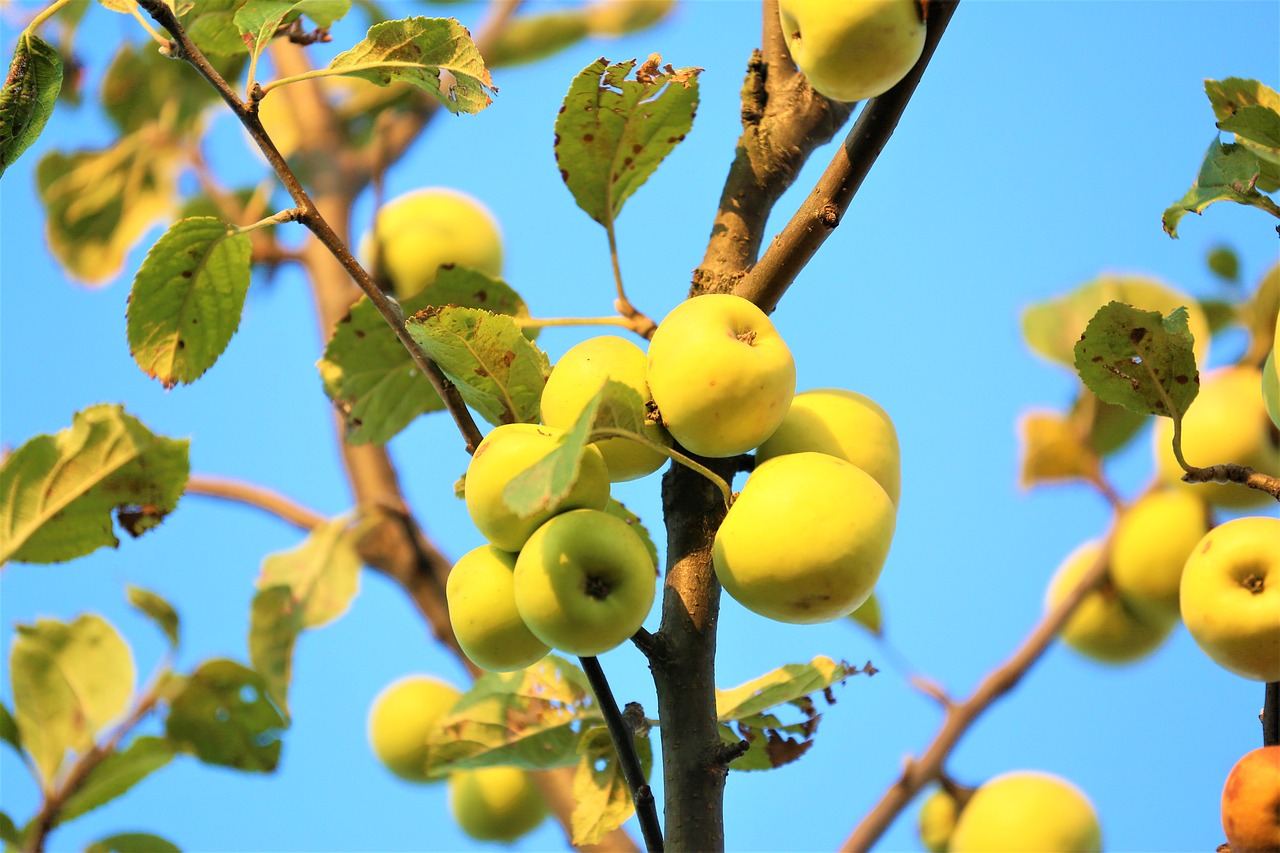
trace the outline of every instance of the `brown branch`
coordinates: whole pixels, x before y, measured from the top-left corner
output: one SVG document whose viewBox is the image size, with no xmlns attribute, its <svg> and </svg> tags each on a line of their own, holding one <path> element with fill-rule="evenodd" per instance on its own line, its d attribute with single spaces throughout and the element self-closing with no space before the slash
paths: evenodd
<svg viewBox="0 0 1280 853">
<path fill-rule="evenodd" d="M 219 477 L 192 475 L 187 482 L 185 493 L 225 499 L 251 506 L 273 515 L 294 526 L 306 530 L 312 530 L 328 520 L 325 516 L 267 488 L 242 481 Z"/>
<path fill-rule="evenodd" d="M 1267 493 L 1280 502 L 1280 477 L 1275 477 L 1235 463 L 1226 463 L 1202 468 L 1192 466 L 1183 476 L 1182 480 L 1189 483 L 1234 483 Z"/>
</svg>

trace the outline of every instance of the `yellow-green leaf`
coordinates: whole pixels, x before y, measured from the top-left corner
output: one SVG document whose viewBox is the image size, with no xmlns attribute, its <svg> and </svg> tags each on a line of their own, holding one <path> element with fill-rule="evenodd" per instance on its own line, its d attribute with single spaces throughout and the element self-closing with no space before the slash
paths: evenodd
<svg viewBox="0 0 1280 853">
<path fill-rule="evenodd" d="M 573 794 L 576 802 L 571 818 L 571 843 L 579 847 L 598 844 L 611 832 L 619 827 L 636 812 L 629 786 L 624 776 L 615 746 L 605 724 L 588 728 L 583 734 L 579 746 L 580 758 L 573 782 Z M 635 747 L 645 778 L 649 778 L 653 757 L 649 733 L 635 735 Z"/>
<path fill-rule="evenodd" d="M 1020 483 L 1023 488 L 1066 480 L 1087 479 L 1098 473 L 1099 459 L 1087 441 L 1087 435 L 1082 434 L 1076 420 L 1053 411 L 1032 411 L 1024 414 L 1019 418 L 1018 429 L 1020 441 Z"/>
<path fill-rule="evenodd" d="M 59 823 L 65 823 L 122 795 L 147 776 L 168 764 L 174 755 L 173 747 L 162 737 L 143 736 L 135 739 L 127 748 L 110 754 L 89 773 L 82 785 L 65 802 L 58 816 Z"/>
<path fill-rule="evenodd" d="M 5 83 L 0 91 L 0 176 L 37 139 L 51 115 L 62 85 L 63 73 L 62 62 L 57 50 L 29 31 L 24 31 L 18 39 Z"/>
<path fill-rule="evenodd" d="M 355 546 L 366 528 L 362 525 L 352 525 L 347 517 L 339 517 L 326 522 L 310 532 L 303 543 L 295 549 L 270 555 L 264 560 L 257 585 L 260 590 L 280 585 L 288 586 L 300 608 L 303 627 L 312 628 L 326 625 L 344 614 L 358 591 L 360 562 Z"/>
<path fill-rule="evenodd" d="M 126 591 L 129 604 L 146 616 L 162 631 L 169 643 L 171 648 L 176 650 L 179 645 L 180 620 L 177 612 L 168 601 L 156 593 L 130 584 Z"/>
<path fill-rule="evenodd" d="M 286 584 L 259 588 L 252 601 L 248 642 L 251 665 L 262 677 L 269 695 L 288 722 L 290 714 L 287 699 L 292 676 L 293 653 L 297 638 L 304 629 L 302 606 L 294 597 L 292 588 Z"/>
<path fill-rule="evenodd" d="M 193 754 L 206 763 L 255 772 L 272 772 L 278 764 L 281 747 L 279 736 L 287 724 L 276 707 L 270 702 L 263 678 L 255 672 L 232 660 L 218 659 L 204 663 L 182 683 L 170 703 L 170 712 L 166 722 L 166 734 L 176 748 Z"/>
</svg>

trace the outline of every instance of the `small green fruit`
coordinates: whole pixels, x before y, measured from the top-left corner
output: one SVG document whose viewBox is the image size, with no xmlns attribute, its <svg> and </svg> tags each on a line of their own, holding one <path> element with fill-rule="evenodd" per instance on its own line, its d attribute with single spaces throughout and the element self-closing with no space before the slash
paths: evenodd
<svg viewBox="0 0 1280 853">
<path fill-rule="evenodd" d="M 368 719 L 368 736 L 372 750 L 381 763 L 403 780 L 421 783 L 430 783 L 440 780 L 427 776 L 425 770 L 428 755 L 427 736 L 437 720 L 449 711 L 462 694 L 455 687 L 435 677 L 426 675 L 412 675 L 397 680 L 382 690 L 372 702 Z"/>
<path fill-rule="evenodd" d="M 904 78 L 922 54 L 926 30 L 920 0 L 779 0 L 779 10 L 782 27 L 792 58 L 817 92 L 833 100 L 858 101 L 883 94 Z"/>
<path fill-rule="evenodd" d="M 477 840 L 510 843 L 535 829 L 546 816 L 545 803 L 526 771 L 509 765 L 452 772 L 448 781 L 450 810 L 455 820 L 466 834 Z"/>
<path fill-rule="evenodd" d="M 946 853 L 958 819 L 958 810 L 955 798 L 944 788 L 936 788 L 923 803 L 918 816 L 918 831 L 922 843 L 930 853 Z"/>
<path fill-rule="evenodd" d="M 522 669 L 535 663 L 551 650 L 533 635 L 521 619 L 515 603 L 513 574 L 517 555 L 484 545 L 469 552 L 457 561 L 447 578 L 446 594 L 450 620 L 459 645 L 470 660 L 482 669 L 505 672 Z"/>
</svg>

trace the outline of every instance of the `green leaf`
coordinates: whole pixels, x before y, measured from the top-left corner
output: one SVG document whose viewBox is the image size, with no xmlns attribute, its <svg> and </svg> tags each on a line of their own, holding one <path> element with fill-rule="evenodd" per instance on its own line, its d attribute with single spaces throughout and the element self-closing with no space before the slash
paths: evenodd
<svg viewBox="0 0 1280 853">
<path fill-rule="evenodd" d="M 1280 188 L 1280 94 L 1256 80 L 1228 78 L 1221 81 L 1205 80 L 1205 88 L 1220 129 L 1233 132 L 1238 143 L 1252 150 L 1259 160 L 1260 172 L 1257 187 L 1266 192 L 1274 192 Z"/>
<path fill-rule="evenodd" d="M 574 764 L 578 761 L 577 747 L 583 730 L 605 722 L 596 707 L 586 676 L 581 670 L 553 654 L 526 669 L 507 673 L 485 673 L 448 713 L 439 720 L 428 737 L 429 751 L 425 769 L 432 776 L 445 776 L 450 770 L 507 764 L 533 769 L 543 769 Z"/>
<path fill-rule="evenodd" d="M 1051 411 L 1031 411 L 1021 416 L 1018 425 L 1020 441 L 1020 484 L 1024 488 L 1050 483 L 1091 478 L 1099 474 L 1099 460 L 1076 419 Z"/>
<path fill-rule="evenodd" d="M 717 717 L 722 722 L 758 715 L 779 705 L 795 702 L 813 693 L 824 690 L 858 672 L 857 668 L 824 656 L 817 656 L 810 663 L 786 665 L 730 690 L 716 690 Z"/>
<path fill-rule="evenodd" d="M 129 604 L 149 618 L 162 632 L 168 641 L 171 649 L 176 650 L 180 643 L 180 617 L 171 604 L 159 594 L 130 584 L 126 589 Z"/>
<path fill-rule="evenodd" d="M 629 510 L 615 498 L 611 497 L 604 511 L 621 519 L 633 528 L 644 544 L 655 566 L 659 565 L 659 554 L 650 534 L 637 515 Z"/>
<path fill-rule="evenodd" d="M 89 844 L 83 853 L 181 853 L 181 849 L 169 840 L 153 834 L 132 832 L 112 835 Z"/>
<path fill-rule="evenodd" d="M 234 13 L 233 21 L 254 60 L 259 56 L 276 36 L 278 29 L 283 25 L 297 20 L 304 14 L 322 29 L 326 29 L 350 10 L 350 0 L 248 0 Z"/>
<path fill-rule="evenodd" d="M 465 27 L 452 18 L 413 17 L 401 20 L 387 21 L 373 25 L 364 40 L 351 49 L 334 58 L 328 67 L 347 76 L 359 77 L 381 86 L 402 82 L 432 94 L 452 113 L 477 113 L 493 102 L 488 92 L 497 92 L 480 54 Z M 441 71 L 448 71 L 452 78 L 448 83 L 442 79 Z"/>
<path fill-rule="evenodd" d="M 359 572 L 361 564 L 356 548 L 359 539 L 367 529 L 366 525 L 352 525 L 346 516 L 331 520 L 312 530 L 302 544 L 295 549 L 270 555 L 264 560 L 257 584 L 259 589 L 282 585 L 290 587 L 294 599 L 300 607 L 303 627 L 314 628 L 330 623 L 345 613 L 358 591 Z"/>
<path fill-rule="evenodd" d="M 1100 456 L 1107 456 L 1126 446 L 1147 422 L 1146 417 L 1130 411 L 1124 407 L 1103 402 L 1092 392 L 1081 384 L 1079 395 L 1073 403 L 1070 416 L 1082 433 L 1086 435 L 1089 447 Z"/>
<path fill-rule="evenodd" d="M 301 603 L 295 600 L 292 587 L 285 584 L 258 589 L 251 606 L 248 644 L 251 665 L 263 678 L 269 695 L 288 721 L 290 712 L 286 701 L 292 676 L 293 653 L 297 637 L 305 628 Z"/>
<path fill-rule="evenodd" d="M 136 672 L 130 647 L 106 620 L 95 614 L 85 614 L 70 623 L 41 618 L 33 625 L 18 625 L 9 660 L 16 720 L 25 749 L 33 758 L 42 781 L 47 784 L 56 776 L 67 750 L 83 753 L 92 747 L 94 735 L 125 712 L 134 689 Z"/>
<path fill-rule="evenodd" d="M 188 36 L 206 56 L 213 55 L 233 56 L 246 54 L 247 48 L 234 23 L 234 15 L 248 0 L 201 0 L 186 5 L 185 9 L 179 9 L 179 19 Z"/>
<path fill-rule="evenodd" d="M 1198 177 L 1184 197 L 1166 210 L 1162 218 L 1164 230 L 1172 237 L 1176 239 L 1178 223 L 1187 212 L 1202 213 L 1210 204 L 1220 201 L 1232 201 L 1242 204 L 1263 207 L 1268 199 L 1255 189 L 1261 172 L 1257 155 L 1247 147 L 1237 144 L 1222 144 L 1216 137 L 1205 154 Z"/>
<path fill-rule="evenodd" d="M 193 754 L 203 762 L 253 772 L 273 772 L 278 764 L 281 747 L 279 736 L 287 724 L 268 697 L 265 680 L 259 674 L 231 660 L 218 659 L 205 662 L 187 679 L 171 702 L 166 728 L 167 736 L 177 749 Z"/>
<path fill-rule="evenodd" d="M 642 185 L 691 128 L 698 103 L 698 73 L 703 69 L 689 68 L 659 72 L 656 54 L 637 71 L 635 80 L 624 79 L 636 65 L 634 60 L 611 65 L 601 58 L 574 77 L 555 124 L 555 155 L 563 178 L 580 208 L 608 228 L 618 215 L 625 201 Z"/>
<path fill-rule="evenodd" d="M 1239 279 L 1239 259 L 1237 254 L 1230 246 L 1224 245 L 1213 246 L 1207 255 L 1206 263 L 1211 272 L 1218 277 L 1229 283 L 1236 283 Z"/>
<path fill-rule="evenodd" d="M 0 91 L 0 176 L 38 138 L 53 111 L 63 81 L 63 67 L 61 58 L 56 50 L 33 33 L 24 30 L 18 39 L 5 83 Z"/>
<path fill-rule="evenodd" d="M 158 437 L 118 406 L 102 404 L 77 414 L 68 430 L 32 438 L 11 454 L 0 469 L 0 564 L 11 559 L 36 563 L 61 562 L 82 556 L 102 547 L 119 545 L 112 529 L 111 510 L 117 510 L 119 521 L 135 537 L 158 524 L 176 505 L 188 477 L 188 441 Z"/>
<path fill-rule="evenodd" d="M 176 191 L 177 150 L 153 132 L 140 131 L 120 139 L 110 147 L 99 151 L 51 152 L 42 157 L 36 167 L 37 189 L 46 214 L 45 231 L 50 250 L 71 275 L 88 284 L 99 284 L 113 278 L 123 266 L 126 255 L 151 226 L 169 214 Z"/>
<path fill-rule="evenodd" d="M 80 788 L 66 800 L 59 816 L 59 823 L 65 823 L 122 795 L 147 776 L 170 762 L 174 754 L 172 746 L 163 738 L 147 736 L 137 737 L 125 750 L 110 754 L 91 771 Z"/>
<path fill-rule="evenodd" d="M 599 844 L 608 834 L 619 827 L 635 813 L 633 800 L 607 726 L 599 725 L 588 729 L 583 733 L 579 746 L 580 758 L 573 782 L 573 794 L 576 802 L 571 818 L 571 844 L 579 847 Z M 634 739 L 637 753 L 645 778 L 649 779 L 653 758 L 650 738 L 647 731 L 642 735 L 637 733 Z"/>
<path fill-rule="evenodd" d="M 12 819 L 7 813 L 0 811 L 0 841 L 4 842 L 6 851 L 11 849 L 16 850 L 23 850 L 22 836 Z"/>
<path fill-rule="evenodd" d="M 866 629 L 877 637 L 883 637 L 884 631 L 882 611 L 877 594 L 873 593 L 867 600 L 850 614 L 847 618 Z"/>
<path fill-rule="evenodd" d="M 408 319 L 407 327 L 412 337 L 455 385 L 466 403 L 493 425 L 516 422 L 537 422 L 540 412 L 540 399 L 550 368 L 548 356 L 529 340 L 511 317 L 473 308 L 446 307 L 424 309 Z"/>
<path fill-rule="evenodd" d="M 205 110 L 219 101 L 216 91 L 201 79 L 197 71 L 186 62 L 177 61 L 160 53 L 157 44 L 149 41 L 141 44 L 124 43 L 118 48 L 103 76 L 100 92 L 102 106 L 122 135 L 139 133 L 154 136 L 157 127 L 179 132 L 196 130 L 198 120 Z"/>
<path fill-rule="evenodd" d="M 193 382 L 207 371 L 222 353 L 238 327 L 250 279 L 251 244 L 247 235 L 211 216 L 180 220 L 172 225 L 149 251 L 135 277 L 127 310 L 127 333 L 130 351 L 140 368 L 168 389 L 177 384 Z"/>
<path fill-rule="evenodd" d="M 556 448 L 527 469 L 514 475 L 503 489 L 503 501 L 519 518 L 528 518 L 557 504 L 567 496 L 579 479 L 581 460 L 589 440 L 589 434 L 604 395 L 604 387 L 589 400 L 574 423 L 560 438 Z"/>
<path fill-rule="evenodd" d="M 23 756 L 23 751 L 20 734 L 17 723 L 6 705 L 0 702 L 0 739 L 11 746 L 19 756 Z"/>
<path fill-rule="evenodd" d="M 1198 393 L 1199 378 L 1185 311 L 1179 308 L 1163 319 L 1159 311 L 1145 311 L 1117 302 L 1112 302 L 1100 309 L 1088 325 L 1076 348 L 1076 367 L 1086 386 L 1105 402 L 1123 406 L 1134 412 L 1180 418 Z"/>
<path fill-rule="evenodd" d="M 520 15 L 511 19 L 498 33 L 486 57 L 488 68 L 507 67 L 529 63 L 548 57 L 582 40 L 590 31 L 588 11 L 584 8 L 553 10 Z"/>
</svg>

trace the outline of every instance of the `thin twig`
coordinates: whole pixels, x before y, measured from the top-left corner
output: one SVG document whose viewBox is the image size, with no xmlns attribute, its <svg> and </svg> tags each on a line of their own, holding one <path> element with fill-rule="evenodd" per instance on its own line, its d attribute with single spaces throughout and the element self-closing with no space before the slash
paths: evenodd
<svg viewBox="0 0 1280 853">
<path fill-rule="evenodd" d="M 325 516 L 267 488 L 242 481 L 210 476 L 194 475 L 188 478 L 185 493 L 224 499 L 244 504 L 267 512 L 303 530 L 313 530 L 328 520 Z"/>
<path fill-rule="evenodd" d="M 1264 708 L 1261 717 L 1263 732 L 1263 746 L 1275 746 L 1280 745 L 1280 682 L 1272 682 L 1265 685 Z"/>
</svg>

